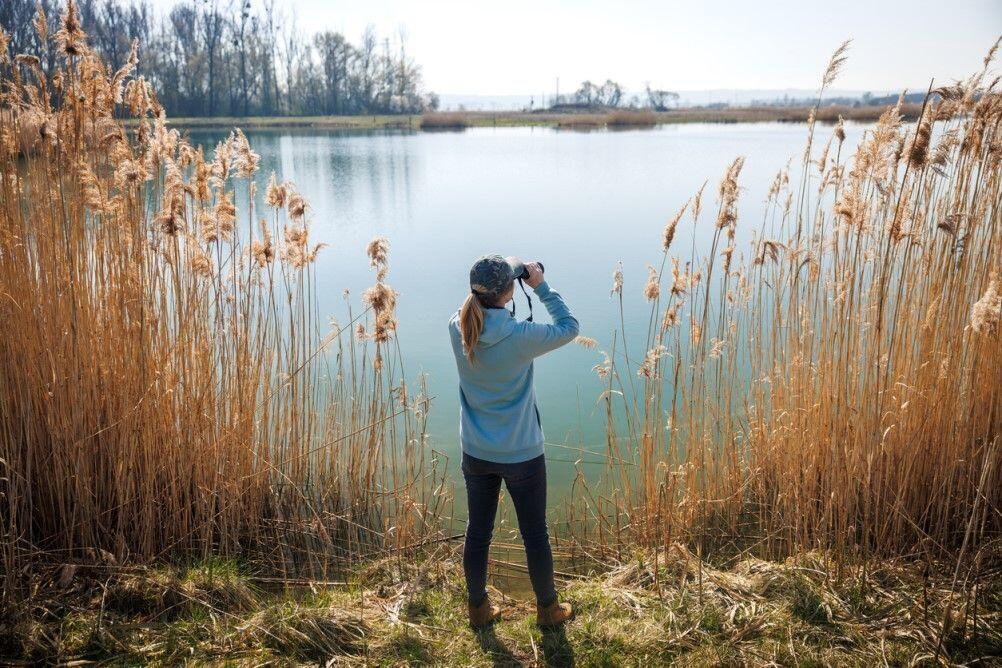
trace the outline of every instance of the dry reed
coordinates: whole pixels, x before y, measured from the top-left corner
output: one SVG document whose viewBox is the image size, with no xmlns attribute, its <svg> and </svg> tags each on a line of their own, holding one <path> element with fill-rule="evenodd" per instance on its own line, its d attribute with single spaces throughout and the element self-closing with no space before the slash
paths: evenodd
<svg viewBox="0 0 1002 668">
<path fill-rule="evenodd" d="M 281 569 L 320 573 L 368 552 L 403 548 L 435 530 L 443 496 L 429 494 L 439 475 L 424 454 L 426 396 L 406 390 L 393 342 L 393 294 L 386 283 L 386 245 L 376 244 L 377 283 L 365 308 L 343 328 L 320 321 L 313 264 L 320 247 L 311 240 L 310 205 L 291 183 L 269 182 L 262 211 L 255 194 L 259 159 L 238 129 L 210 153 L 191 145 L 168 125 L 149 81 L 133 75 L 137 50 L 123 69 L 111 73 L 88 47 L 71 1 L 55 38 L 58 68 L 47 77 L 31 58 L 0 63 L 0 310 L 0 560 L 9 585 L 23 563 L 44 550 L 70 557 L 100 554 L 113 561 L 219 554 L 241 555 Z M 376 355 L 352 336 L 352 327 L 375 315 Z M 127 132 L 120 115 L 137 119 Z"/>
<path fill-rule="evenodd" d="M 653 126 L 657 124 L 658 120 L 657 114 L 649 110 L 628 110 L 624 109 L 610 112 L 605 118 L 606 125 L 610 127 L 636 127 Z"/>
<path fill-rule="evenodd" d="M 711 254 L 700 259 L 677 257 L 673 246 L 686 206 L 668 224 L 660 239 L 660 269 L 653 267 L 642 293 L 652 302 L 647 333 L 630 333 L 629 340 L 646 340 L 647 354 L 632 360 L 624 349 L 625 331 L 617 332 L 596 371 L 604 390 L 599 401 L 607 417 L 605 474 L 597 481 L 578 475 L 567 507 L 569 532 L 594 555 L 628 553 L 638 544 L 658 550 L 681 539 L 705 554 L 714 549 L 778 556 L 821 545 L 852 557 L 897 554 L 955 555 L 998 544 L 1002 525 L 1002 355 L 998 277 L 1002 264 L 1002 191 L 1000 187 L 1002 96 L 988 78 L 986 69 L 960 86 L 931 91 L 914 127 L 903 123 L 900 106 L 887 109 L 850 157 L 843 148 L 844 130 L 840 121 L 823 148 L 814 145 L 816 112 L 808 115 L 808 143 L 798 170 L 781 170 L 769 192 L 766 212 L 743 259 L 734 246 L 742 159 L 736 160 L 720 183 Z M 832 81 L 845 55 L 840 49 L 824 76 L 822 89 Z M 698 202 L 682 224 L 701 225 Z M 618 269 L 613 294 L 622 303 L 622 274 Z"/>
<path fill-rule="evenodd" d="M 420 122 L 420 128 L 424 130 L 459 130 L 467 128 L 469 124 L 469 120 L 466 114 L 455 112 L 427 112 L 422 115 Z"/>
<path fill-rule="evenodd" d="M 580 129 L 593 129 L 603 126 L 605 121 L 604 116 L 597 114 L 572 114 L 568 115 L 561 115 L 556 122 L 557 128 Z"/>
</svg>

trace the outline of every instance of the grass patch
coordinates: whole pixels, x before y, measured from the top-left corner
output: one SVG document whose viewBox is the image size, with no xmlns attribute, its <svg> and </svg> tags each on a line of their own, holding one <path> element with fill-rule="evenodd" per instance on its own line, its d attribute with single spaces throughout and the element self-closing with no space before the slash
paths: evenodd
<svg viewBox="0 0 1002 668">
<path fill-rule="evenodd" d="M 235 562 L 215 559 L 185 569 L 167 568 L 121 574 L 109 581 L 103 592 L 103 604 L 106 609 L 127 615 L 155 615 L 168 619 L 176 619 L 187 612 L 202 610 L 214 613 L 232 613 L 251 609 L 256 604 L 256 598 L 250 585 L 240 572 Z"/>
<path fill-rule="evenodd" d="M 357 654 L 364 645 L 365 638 L 371 634 L 371 629 L 357 612 L 331 607 L 310 607 L 291 602 L 285 602 L 280 604 L 266 607 L 260 612 L 249 618 L 244 626 L 247 630 L 246 640 L 252 645 L 259 645 L 273 651 L 278 655 L 298 660 L 321 662 L 336 656 Z"/>
<path fill-rule="evenodd" d="M 231 562 L 75 579 L 69 588 L 58 586 L 55 578 L 39 573 L 33 598 L 2 619 L 0 660 L 50 662 L 84 660 L 111 663 L 320 663 L 332 660 L 369 665 L 668 665 L 699 666 L 724 664 L 843 665 L 907 664 L 934 655 L 941 635 L 940 659 L 963 664 L 1002 652 L 1002 593 L 996 579 L 985 578 L 951 598 L 947 567 L 926 580 L 917 564 L 886 562 L 871 570 L 826 571 L 822 555 L 807 553 L 780 563 L 747 559 L 724 569 L 678 554 L 669 561 L 640 558 L 599 575 L 567 583 L 561 596 L 576 606 L 577 618 L 562 629 L 545 631 L 535 628 L 533 605 L 492 591 L 505 612 L 502 622 L 478 633 L 468 627 L 461 568 L 456 557 L 403 564 L 391 559 L 361 567 L 344 587 L 294 586 L 264 591 Z"/>
</svg>

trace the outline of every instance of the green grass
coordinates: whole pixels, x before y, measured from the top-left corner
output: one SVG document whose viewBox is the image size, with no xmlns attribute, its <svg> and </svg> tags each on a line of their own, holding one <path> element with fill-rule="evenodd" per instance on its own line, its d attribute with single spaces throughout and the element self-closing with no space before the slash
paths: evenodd
<svg viewBox="0 0 1002 668">
<path fill-rule="evenodd" d="M 936 654 L 949 593 L 946 571 L 925 585 L 918 566 L 883 562 L 873 570 L 828 571 L 821 555 L 809 554 L 780 564 L 748 559 L 724 570 L 682 559 L 653 572 L 647 560 L 567 583 L 562 596 L 576 605 L 577 617 L 563 629 L 543 631 L 535 627 L 531 604 L 493 593 L 504 609 L 504 620 L 479 633 L 467 627 L 462 573 L 454 557 L 428 559 L 417 565 L 386 561 L 359 570 L 345 586 L 301 586 L 264 589 L 232 562 L 207 562 L 185 569 L 167 568 L 112 572 L 83 569 L 68 583 L 57 584 L 59 572 L 37 573 L 33 595 L 3 618 L 0 636 L 8 639 L 0 650 L 0 661 L 97 661 L 111 665 L 156 664 L 292 665 L 336 660 L 351 665 L 456 665 L 701 666 L 743 664 L 818 665 L 901 665 Z M 965 663 L 1002 654 L 1002 591 L 995 577 L 979 584 L 977 622 L 972 610 L 961 610 L 964 596 L 956 596 L 940 659 Z"/>
</svg>

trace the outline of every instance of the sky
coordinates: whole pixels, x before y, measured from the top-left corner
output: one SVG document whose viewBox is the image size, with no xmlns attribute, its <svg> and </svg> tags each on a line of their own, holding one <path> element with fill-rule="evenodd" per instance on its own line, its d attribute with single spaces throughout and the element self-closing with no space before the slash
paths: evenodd
<svg viewBox="0 0 1002 668">
<path fill-rule="evenodd" d="M 422 66 L 426 88 L 444 94 L 489 95 L 553 94 L 559 76 L 561 93 L 571 92 L 585 78 L 597 82 L 613 79 L 636 93 L 649 81 L 652 87 L 673 90 L 737 89 L 814 89 L 832 51 L 845 39 L 853 39 L 850 57 L 835 87 L 848 90 L 926 89 L 931 78 L 944 83 L 972 74 L 1002 31 L 1002 0 L 844 0 L 839 3 L 815 0 L 721 0 L 681 2 L 677 0 L 507 0 L 498 3 L 473 0 L 278 0 L 277 4 L 306 34 L 325 29 L 339 30 L 355 42 L 369 24 L 384 38 L 404 33 L 409 54 Z M 169 8 L 177 0 L 153 0 L 158 9 Z"/>
</svg>

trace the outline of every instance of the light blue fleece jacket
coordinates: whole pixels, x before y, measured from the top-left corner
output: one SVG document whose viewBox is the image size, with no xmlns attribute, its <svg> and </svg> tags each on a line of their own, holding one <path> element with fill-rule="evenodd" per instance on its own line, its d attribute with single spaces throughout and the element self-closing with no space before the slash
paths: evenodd
<svg viewBox="0 0 1002 668">
<path fill-rule="evenodd" d="M 554 324 L 543 324 L 516 320 L 506 308 L 484 308 L 484 327 L 475 349 L 473 364 L 468 361 L 462 343 L 458 311 L 450 320 L 449 327 L 460 383 L 460 435 L 463 451 L 476 458 L 499 463 L 516 463 L 530 460 L 543 454 L 544 438 L 533 388 L 533 359 L 567 343 L 577 337 L 579 325 L 560 295 L 544 281 L 533 290 L 550 315 Z"/>
</svg>

